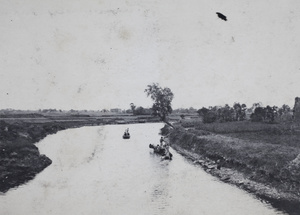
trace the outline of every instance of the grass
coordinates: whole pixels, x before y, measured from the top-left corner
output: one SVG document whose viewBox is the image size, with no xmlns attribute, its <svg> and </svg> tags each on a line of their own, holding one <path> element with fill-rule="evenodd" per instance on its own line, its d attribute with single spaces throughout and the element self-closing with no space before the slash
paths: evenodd
<svg viewBox="0 0 300 215">
<path fill-rule="evenodd" d="M 300 165 L 295 165 L 295 161 L 300 157 L 300 135 L 293 124 L 276 124 L 256 123 L 244 121 L 246 122 L 239 122 L 217 123 L 205 124 L 198 122 L 194 123 L 193 128 L 188 130 L 180 126 L 176 127 L 170 134 L 170 138 L 171 142 L 178 145 L 183 148 L 199 154 L 210 159 L 221 162 L 223 167 L 227 167 L 232 168 L 244 173 L 249 177 L 256 181 L 271 185 L 285 191 L 291 192 L 300 196 Z"/>
<path fill-rule="evenodd" d="M 225 134 L 229 133 L 260 132 L 264 132 L 267 134 L 279 134 L 277 135 L 286 134 L 290 134 L 295 133 L 295 127 L 292 123 L 278 124 L 271 124 L 258 122 L 244 121 L 239 121 L 237 122 L 213 123 L 210 123 L 206 124 L 201 122 L 195 123 L 194 124 L 195 129 L 202 130 L 204 130 L 216 133 Z"/>
<path fill-rule="evenodd" d="M 264 132 L 259 132 L 251 133 L 243 132 L 245 133 L 239 132 L 241 133 L 236 133 L 224 134 L 227 136 L 238 138 L 249 141 L 254 142 L 260 142 L 277 145 L 280 146 L 286 146 L 300 148 L 300 135 L 298 134 L 290 134 L 272 135 L 268 135 Z"/>
<path fill-rule="evenodd" d="M 292 123 L 272 124 L 255 122 L 245 121 L 241 121 L 239 122 L 216 123 L 206 124 L 200 122 L 194 124 L 195 131 L 205 131 L 220 134 L 253 142 L 261 142 L 265 143 L 278 145 L 283 146 L 287 146 L 300 148 L 300 134 L 297 130 L 297 126 Z"/>
</svg>

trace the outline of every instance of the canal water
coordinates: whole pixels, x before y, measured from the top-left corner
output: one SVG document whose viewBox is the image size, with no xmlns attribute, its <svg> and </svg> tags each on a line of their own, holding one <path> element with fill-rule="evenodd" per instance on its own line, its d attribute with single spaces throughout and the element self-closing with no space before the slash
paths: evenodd
<svg viewBox="0 0 300 215">
<path fill-rule="evenodd" d="M 158 214 L 171 215 L 236 215 L 266 215 L 283 214 L 266 203 L 260 201 L 248 193 L 233 186 L 224 183 L 213 177 L 171 149 L 173 156 L 173 161 L 163 161 L 148 147 L 149 143 L 159 144 L 159 129 L 164 125 L 157 123 L 150 124 L 117 125 L 110 125 L 94 127 L 86 127 L 61 131 L 54 135 L 50 135 L 37 144 L 42 154 L 46 154 L 53 161 L 51 165 L 29 182 L 0 196 L 0 214 L 11 215 L 22 215 L 26 214 L 35 215 L 47 214 L 60 215 L 87 215 L 91 214 L 120 215 L 128 214 L 133 215 L 147 214 L 152 215 Z M 123 140 L 122 135 L 126 128 L 130 129 L 131 139 Z"/>
</svg>

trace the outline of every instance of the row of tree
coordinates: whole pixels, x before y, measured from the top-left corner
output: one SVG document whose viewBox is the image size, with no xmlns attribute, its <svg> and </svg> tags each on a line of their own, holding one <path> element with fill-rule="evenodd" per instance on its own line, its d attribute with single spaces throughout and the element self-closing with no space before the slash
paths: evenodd
<svg viewBox="0 0 300 215">
<path fill-rule="evenodd" d="M 258 122 L 262 121 L 267 122 L 274 122 L 278 118 L 285 114 L 289 114 L 291 112 L 291 108 L 287 105 L 284 104 L 283 106 L 279 108 L 276 106 L 269 106 L 264 107 L 259 103 L 254 103 L 252 107 L 248 109 L 245 104 L 235 103 L 232 108 L 227 104 L 224 106 L 216 106 L 207 108 L 203 107 L 196 112 L 202 117 L 204 123 L 210 123 L 218 121 L 219 122 L 239 121 L 246 120 L 248 115 L 252 121 Z"/>
<path fill-rule="evenodd" d="M 227 103 L 225 106 L 216 106 L 207 108 L 203 107 L 196 112 L 202 117 L 204 123 L 209 123 L 217 121 L 220 122 L 236 121 L 240 121 L 245 120 L 250 118 L 252 121 L 256 121 L 273 122 L 278 118 L 279 118 L 283 115 L 290 115 L 291 109 L 288 105 L 285 104 L 281 107 L 273 106 L 269 106 L 263 107 L 261 103 L 254 103 L 251 108 L 247 108 L 246 104 L 240 104 L 239 102 L 235 102 L 231 108 Z M 168 88 L 161 88 L 158 83 L 151 84 L 153 85 L 148 85 L 145 91 L 147 95 L 154 101 L 153 105 L 151 109 L 153 115 L 160 117 L 162 121 L 167 122 L 167 118 L 168 114 L 172 113 L 171 103 L 174 96 L 173 92 Z M 194 107 L 189 109 L 179 109 L 178 113 L 185 111 L 186 112 L 195 112 Z M 136 111 L 135 107 L 133 103 L 131 103 L 131 108 Z M 182 119 L 184 116 L 182 113 Z"/>
<path fill-rule="evenodd" d="M 283 106 L 279 108 L 276 106 L 265 106 L 267 107 L 257 106 L 254 110 L 254 111 L 251 115 L 251 120 L 254 121 L 258 121 L 273 122 L 277 119 L 282 117 L 284 115 L 288 115 L 292 111 L 290 107 L 288 105 L 284 104 Z"/>
<path fill-rule="evenodd" d="M 148 115 L 152 113 L 152 110 L 149 108 L 144 108 L 141 106 L 136 107 L 134 104 L 135 103 L 130 103 L 131 112 L 130 110 L 130 112 L 134 115 Z"/>
<path fill-rule="evenodd" d="M 246 113 L 247 107 L 245 104 L 235 103 L 234 103 L 233 107 L 231 107 L 227 104 L 224 106 L 216 106 L 207 108 L 203 107 L 196 112 L 202 117 L 204 123 L 211 123 L 216 121 L 223 122 L 234 121 L 238 121 L 245 120 L 246 118 Z"/>
</svg>

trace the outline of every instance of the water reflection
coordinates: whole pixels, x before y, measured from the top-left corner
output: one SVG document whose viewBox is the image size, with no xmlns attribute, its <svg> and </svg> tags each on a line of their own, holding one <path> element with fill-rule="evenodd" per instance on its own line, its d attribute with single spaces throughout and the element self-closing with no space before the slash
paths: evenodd
<svg viewBox="0 0 300 215">
<path fill-rule="evenodd" d="M 169 161 L 162 161 L 159 163 L 153 163 L 155 164 L 154 170 L 156 173 L 158 177 L 153 185 L 151 189 L 152 190 L 151 195 L 151 203 L 150 207 L 152 207 L 155 209 L 154 214 L 165 214 L 166 208 L 170 205 L 168 200 L 172 197 L 169 194 L 169 185 L 168 181 L 169 175 Z M 158 155 L 153 154 L 156 156 Z"/>
<path fill-rule="evenodd" d="M 80 214 L 161 214 L 190 214 L 229 215 L 236 214 L 251 215 L 262 214 L 266 215 L 283 214 L 257 200 L 252 196 L 232 186 L 222 183 L 185 159 L 174 151 L 170 150 L 174 156 L 172 161 L 163 161 L 148 148 L 149 143 L 157 144 L 159 140 L 158 133 L 163 124 L 137 124 L 133 125 L 115 125 L 95 127 L 88 127 L 63 131 L 48 137 L 38 144 L 40 151 L 50 157 L 54 163 L 27 184 L 11 191 L 0 197 L 1 214 L 11 214 L 15 215 L 22 214 L 53 214 L 57 215 Z M 131 138 L 127 140 L 122 139 L 123 132 L 129 126 Z"/>
</svg>

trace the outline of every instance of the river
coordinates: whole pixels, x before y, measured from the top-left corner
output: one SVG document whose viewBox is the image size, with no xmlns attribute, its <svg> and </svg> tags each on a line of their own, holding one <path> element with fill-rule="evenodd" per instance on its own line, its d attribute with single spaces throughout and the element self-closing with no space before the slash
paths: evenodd
<svg viewBox="0 0 300 215">
<path fill-rule="evenodd" d="M 163 161 L 148 147 L 149 143 L 155 144 L 159 142 L 159 130 L 163 125 L 159 123 L 147 124 L 111 125 L 70 129 L 48 136 L 37 144 L 41 153 L 46 155 L 53 161 L 51 165 L 29 182 L 0 196 L 0 214 L 11 215 L 27 214 L 34 215 L 48 214 L 59 215 L 85 215 L 94 214 L 117 215 L 125 214 L 136 215 L 144 214 L 185 215 L 199 214 L 204 215 L 264 215 L 285 214 L 273 208 L 268 204 L 257 199 L 252 195 L 236 187 L 222 182 L 203 171 L 200 166 L 194 164 L 171 149 L 173 156 L 173 161 Z M 131 139 L 123 140 L 122 135 L 126 128 L 130 129 Z"/>
</svg>

